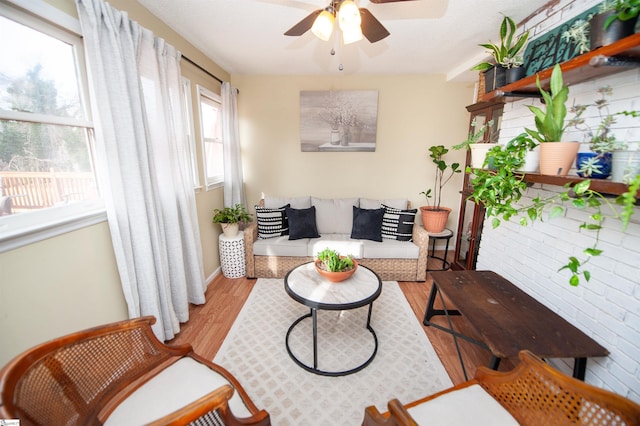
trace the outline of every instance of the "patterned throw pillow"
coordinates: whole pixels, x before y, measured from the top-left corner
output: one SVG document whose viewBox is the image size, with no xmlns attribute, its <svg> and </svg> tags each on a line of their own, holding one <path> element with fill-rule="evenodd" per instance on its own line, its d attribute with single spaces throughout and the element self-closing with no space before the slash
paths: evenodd
<svg viewBox="0 0 640 426">
<path fill-rule="evenodd" d="M 412 233 L 417 209 L 405 210 L 396 209 L 383 204 L 385 211 L 382 224 L 382 238 L 391 239 L 401 241 L 412 241 Z"/>
<path fill-rule="evenodd" d="M 255 206 L 258 230 L 258 239 L 264 239 L 273 238 L 289 234 L 288 221 L 286 214 L 286 210 L 290 205 L 288 204 L 278 208 L 270 208 L 262 207 L 257 205 Z"/>
</svg>

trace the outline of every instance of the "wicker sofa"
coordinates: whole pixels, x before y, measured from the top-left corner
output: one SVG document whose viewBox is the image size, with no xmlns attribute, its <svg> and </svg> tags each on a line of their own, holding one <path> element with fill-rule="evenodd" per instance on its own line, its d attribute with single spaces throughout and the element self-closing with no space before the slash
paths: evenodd
<svg viewBox="0 0 640 426">
<path fill-rule="evenodd" d="M 256 207 L 256 220 L 246 226 L 244 233 L 247 278 L 282 278 L 295 266 L 314 260 L 315 254 L 326 248 L 332 248 L 343 254 L 353 255 L 361 265 L 371 268 L 384 280 L 405 281 L 425 281 L 429 235 L 423 228 L 414 222 L 415 211 L 411 211 L 407 199 L 393 199 L 377 200 L 362 198 L 343 198 L 327 199 L 309 196 L 284 198 L 265 196 Z M 381 241 L 376 241 L 366 238 L 358 238 L 363 217 L 379 217 L 380 209 L 384 210 Z M 298 212 L 314 213 L 317 232 L 315 238 L 299 238 L 293 235 L 299 221 Z M 282 228 L 273 229 L 274 220 L 278 225 L 283 221 Z M 393 228 L 398 223 L 399 228 Z"/>
</svg>

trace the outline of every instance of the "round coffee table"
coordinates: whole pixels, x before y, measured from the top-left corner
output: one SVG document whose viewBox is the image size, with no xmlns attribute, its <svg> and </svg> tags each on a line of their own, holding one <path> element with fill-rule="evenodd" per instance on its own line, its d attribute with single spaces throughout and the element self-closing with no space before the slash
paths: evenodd
<svg viewBox="0 0 640 426">
<path fill-rule="evenodd" d="M 288 354 L 300 367 L 316 374 L 328 376 L 342 376 L 351 374 L 361 370 L 371 363 L 377 353 L 378 343 L 376 334 L 370 324 L 373 303 L 381 294 L 382 282 L 377 274 L 367 267 L 359 265 L 357 271 L 348 279 L 339 283 L 332 283 L 321 276 L 315 269 L 313 262 L 309 262 L 293 269 L 286 274 L 284 281 L 285 289 L 288 295 L 298 302 L 310 308 L 310 313 L 303 315 L 292 323 L 287 332 L 285 342 Z M 374 346 L 371 355 L 361 364 L 351 369 L 340 371 L 326 371 L 318 368 L 318 331 L 317 310 L 341 311 L 357 309 L 368 305 L 366 327 L 373 339 Z M 312 321 L 313 345 L 313 366 L 309 365 L 300 360 L 292 351 L 289 342 L 292 331 L 304 320 L 310 317 Z"/>
</svg>

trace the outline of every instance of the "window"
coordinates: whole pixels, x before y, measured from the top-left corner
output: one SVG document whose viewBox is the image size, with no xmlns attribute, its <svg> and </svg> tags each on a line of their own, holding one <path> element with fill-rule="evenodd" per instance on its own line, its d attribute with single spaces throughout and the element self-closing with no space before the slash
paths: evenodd
<svg viewBox="0 0 640 426">
<path fill-rule="evenodd" d="M 221 131 L 221 112 L 222 108 L 220 96 L 202 87 L 198 87 L 198 91 L 200 110 L 200 119 L 202 135 L 202 146 L 204 166 L 204 172 L 206 181 L 207 189 L 223 183 L 224 177 L 223 148 L 223 143 Z"/>
<path fill-rule="evenodd" d="M 7 60 L 0 61 L 0 243 L 27 232 L 33 236 L 34 228 L 48 226 L 57 221 L 69 223 L 70 219 L 83 216 L 82 212 L 102 210 L 93 167 L 92 142 L 93 126 L 87 104 L 87 88 L 81 39 L 78 35 L 0 3 L 0 49 Z"/>
<path fill-rule="evenodd" d="M 198 189 L 200 186 L 200 182 L 197 163 L 197 156 L 195 146 L 194 124 L 193 119 L 192 108 L 191 81 L 184 77 L 182 77 L 184 105 L 184 110 L 187 135 L 187 144 L 188 142 L 187 150 L 190 160 L 190 165 L 194 188 Z"/>
</svg>

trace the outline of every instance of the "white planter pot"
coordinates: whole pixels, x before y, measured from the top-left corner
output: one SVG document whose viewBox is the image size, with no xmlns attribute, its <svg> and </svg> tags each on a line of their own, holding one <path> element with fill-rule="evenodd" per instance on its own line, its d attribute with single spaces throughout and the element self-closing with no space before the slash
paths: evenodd
<svg viewBox="0 0 640 426">
<path fill-rule="evenodd" d="M 469 146 L 471 150 L 471 167 L 477 169 L 482 169 L 488 151 L 499 144 L 495 143 L 478 143 L 476 144 L 470 144 Z"/>
<path fill-rule="evenodd" d="M 614 151 L 612 157 L 612 164 L 611 179 L 617 182 L 628 183 L 635 175 L 640 174 L 640 151 L 637 150 L 633 151 Z"/>
<path fill-rule="evenodd" d="M 235 237 L 238 234 L 239 230 L 239 224 L 237 223 L 221 223 L 221 228 L 222 226 L 223 233 L 226 237 L 231 238 Z"/>
<path fill-rule="evenodd" d="M 539 171 L 540 149 L 540 144 L 532 150 L 527 152 L 525 156 L 525 162 L 523 166 L 517 170 L 527 173 L 536 173 Z"/>
</svg>

